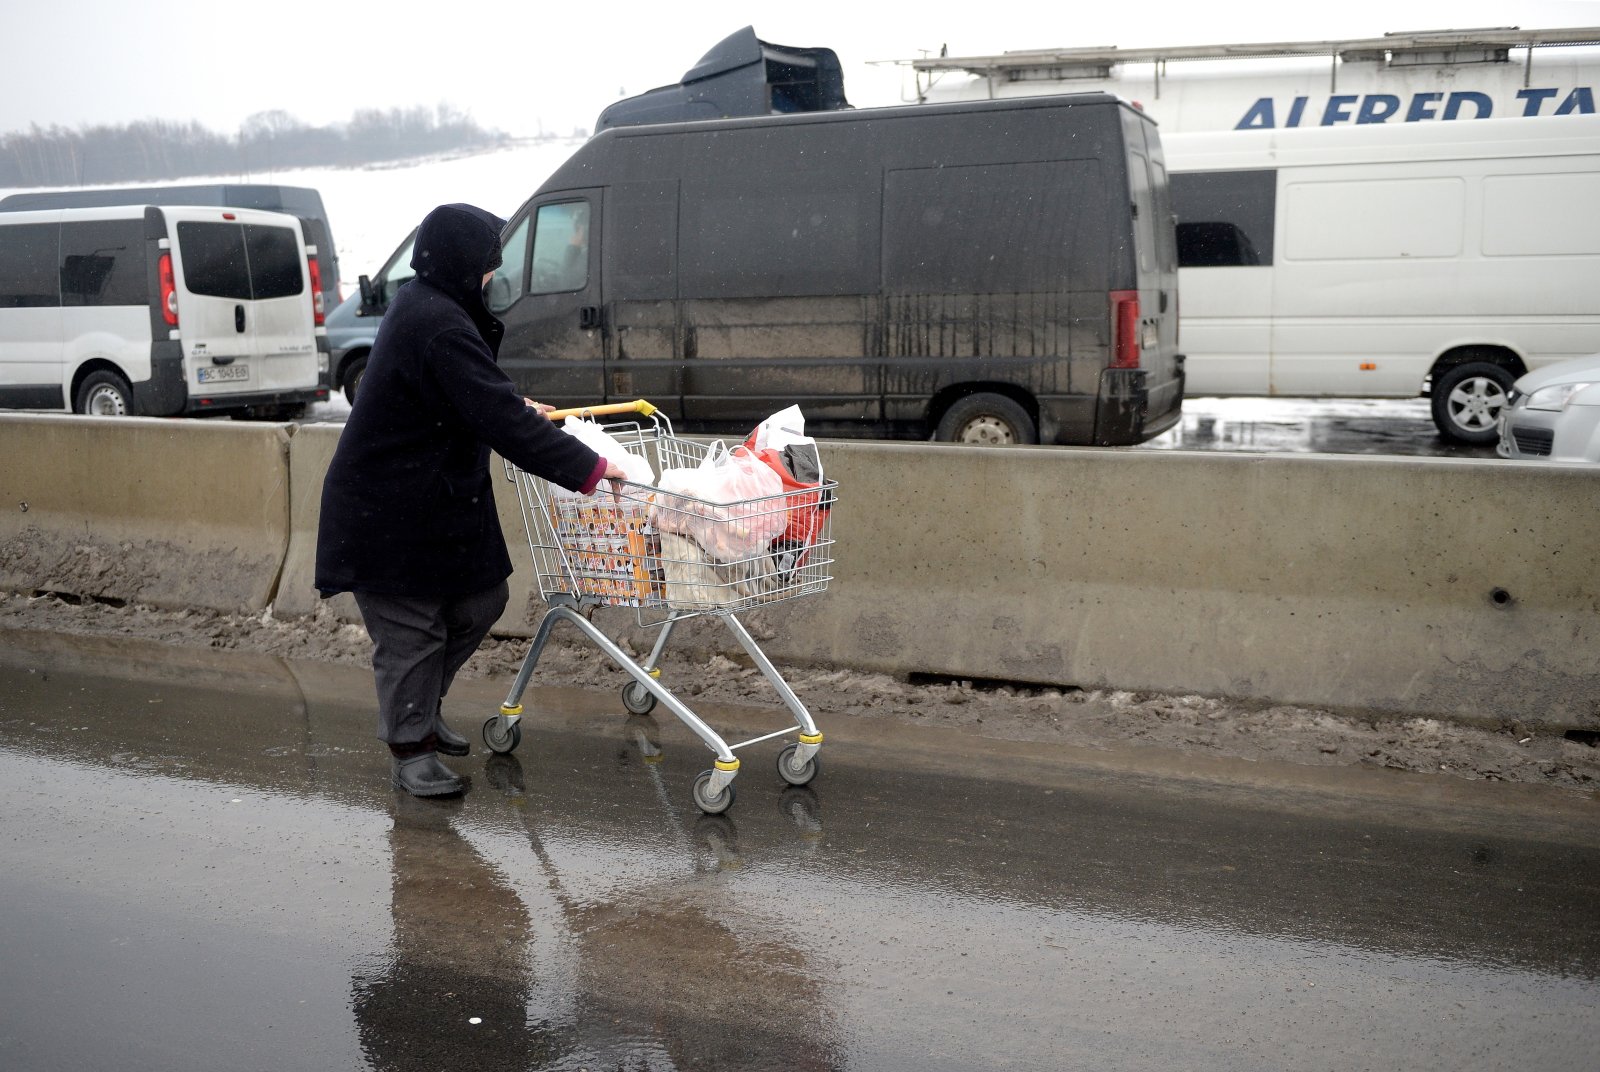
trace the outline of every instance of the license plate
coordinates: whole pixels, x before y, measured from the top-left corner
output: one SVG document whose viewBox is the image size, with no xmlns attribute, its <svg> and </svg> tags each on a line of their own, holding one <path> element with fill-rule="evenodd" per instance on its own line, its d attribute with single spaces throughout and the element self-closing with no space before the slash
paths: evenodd
<svg viewBox="0 0 1600 1072">
<path fill-rule="evenodd" d="M 200 383 L 210 383 L 230 381 L 244 381 L 249 379 L 249 366 L 236 364 L 232 365 L 202 368 L 197 371 L 197 378 Z"/>
</svg>

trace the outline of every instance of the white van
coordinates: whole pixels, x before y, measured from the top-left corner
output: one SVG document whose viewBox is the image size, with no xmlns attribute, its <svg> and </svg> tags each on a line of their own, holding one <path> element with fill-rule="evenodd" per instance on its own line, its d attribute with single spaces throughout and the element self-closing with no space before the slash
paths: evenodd
<svg viewBox="0 0 1600 1072">
<path fill-rule="evenodd" d="M 327 399 L 327 347 L 315 249 L 306 245 L 298 219 L 282 213 L 214 207 L 128 206 L 17 212 L 0 214 L 0 407 L 73 411 L 78 413 L 167 415 L 223 413 L 282 420 L 302 416 L 311 402 Z"/>
<path fill-rule="evenodd" d="M 1172 185 L 1180 258 L 1180 324 L 1189 395 L 1408 397 L 1430 394 L 1435 422 L 1444 436 L 1476 444 L 1496 441 L 1496 419 L 1512 383 L 1527 371 L 1600 348 L 1600 116 L 1573 116 L 1164 135 Z"/>
</svg>

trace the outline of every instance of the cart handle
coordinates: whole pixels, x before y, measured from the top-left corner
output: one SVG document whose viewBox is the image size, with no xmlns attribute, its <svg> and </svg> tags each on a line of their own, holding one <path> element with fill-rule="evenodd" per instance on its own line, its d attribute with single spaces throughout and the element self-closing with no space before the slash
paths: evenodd
<svg viewBox="0 0 1600 1072">
<path fill-rule="evenodd" d="M 629 402 L 570 408 L 550 411 L 545 415 L 552 421 L 572 416 L 595 415 L 613 415 L 627 413 L 637 413 L 644 416 L 649 416 L 656 412 L 657 408 L 647 401 L 641 399 Z"/>
</svg>

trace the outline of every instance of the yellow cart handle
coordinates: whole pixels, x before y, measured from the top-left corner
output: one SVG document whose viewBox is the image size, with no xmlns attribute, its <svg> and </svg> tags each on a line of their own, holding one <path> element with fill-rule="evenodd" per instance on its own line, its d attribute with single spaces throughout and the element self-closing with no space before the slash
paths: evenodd
<svg viewBox="0 0 1600 1072">
<path fill-rule="evenodd" d="M 643 416 L 649 416 L 656 412 L 657 408 L 647 401 L 641 399 L 630 402 L 571 408 L 550 411 L 546 416 L 553 421 L 572 416 L 600 416 L 630 413 L 637 413 Z"/>
</svg>

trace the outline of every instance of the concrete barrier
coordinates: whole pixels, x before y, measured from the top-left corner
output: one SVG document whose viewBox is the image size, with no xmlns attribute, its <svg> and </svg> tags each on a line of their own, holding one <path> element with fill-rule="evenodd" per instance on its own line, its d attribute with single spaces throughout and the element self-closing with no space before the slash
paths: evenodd
<svg viewBox="0 0 1600 1072">
<path fill-rule="evenodd" d="M 289 430 L 284 426 L 225 422 L 0 414 L 0 588 L 26 592 L 42 590 L 172 608 L 194 607 L 227 612 L 259 611 L 268 604 L 286 548 L 289 524 L 287 465 Z"/>
<path fill-rule="evenodd" d="M 274 614 L 286 617 L 306 616 L 318 611 L 321 597 L 314 587 L 315 556 L 323 477 L 331 460 L 342 430 L 342 425 L 305 425 L 298 428 L 290 444 L 288 455 L 288 472 L 291 508 L 291 526 L 286 555 L 273 603 Z M 341 594 L 328 601 L 327 609 L 343 620 L 360 622 L 359 613 L 350 594 Z"/>
<path fill-rule="evenodd" d="M 1600 726 L 1600 524 L 1600 468 L 1499 461 L 1029 449 L 986 451 L 936 445 L 831 443 L 825 451 L 829 474 L 841 482 L 836 582 L 825 598 L 798 601 L 768 632 L 773 657 L 875 669 L 1211 695 L 1545 726 Z"/>
<path fill-rule="evenodd" d="M 826 443 L 828 472 L 842 483 L 834 518 L 837 564 L 828 594 L 759 610 L 745 619 L 775 659 L 873 670 L 1207 695 L 1548 727 L 1600 728 L 1600 527 L 1593 523 L 1600 468 L 1497 461 L 1043 449 L 975 450 L 938 444 Z M 311 586 L 320 485 L 340 429 L 211 423 L 50 417 L 0 417 L 0 586 L 222 610 L 259 610 L 273 594 L 280 617 L 312 613 L 319 605 Z M 529 636 L 540 612 L 519 504 L 493 459 L 497 500 L 516 572 L 500 635 Z M 731 649 L 728 634 L 709 623 L 674 634 L 675 647 Z M 604 611 L 596 619 L 613 635 L 633 634 L 632 612 Z M 359 620 L 348 596 L 331 605 L 345 620 Z"/>
</svg>

